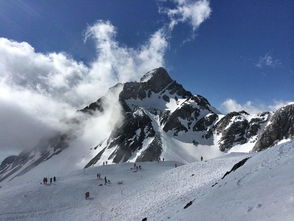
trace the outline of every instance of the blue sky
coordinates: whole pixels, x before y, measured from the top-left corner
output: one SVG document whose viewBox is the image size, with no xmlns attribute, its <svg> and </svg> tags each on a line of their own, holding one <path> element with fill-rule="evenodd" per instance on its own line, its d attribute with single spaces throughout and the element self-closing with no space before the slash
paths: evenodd
<svg viewBox="0 0 294 221">
<path fill-rule="evenodd" d="M 284 101 L 293 100 L 294 96 L 294 43 L 294 2 L 290 0 L 262 0 L 256 1 L 230 0 L 226 1 L 210 0 L 210 7 L 212 11 L 208 19 L 207 18 L 194 33 L 189 22 L 177 25 L 172 31 L 169 37 L 168 48 L 165 54 L 165 64 L 172 77 L 194 93 L 205 95 L 214 106 L 219 107 L 224 100 L 231 98 L 242 104 L 248 101 L 269 105 L 276 101 Z M 159 11 L 159 7 L 174 6 L 174 2 L 165 2 L 153 0 L 145 1 L 119 0 L 103 0 L 99 1 L 89 0 L 54 0 L 48 1 L 40 0 L 0 1 L 0 36 L 20 42 L 25 41 L 34 47 L 36 51 L 45 53 L 50 52 L 65 52 L 78 61 L 91 62 L 95 56 L 95 48 L 93 41 L 84 42 L 84 34 L 88 25 L 92 25 L 98 20 L 109 20 L 117 29 L 117 42 L 128 47 L 136 47 L 146 41 L 150 35 L 168 22 L 167 16 Z"/>
</svg>

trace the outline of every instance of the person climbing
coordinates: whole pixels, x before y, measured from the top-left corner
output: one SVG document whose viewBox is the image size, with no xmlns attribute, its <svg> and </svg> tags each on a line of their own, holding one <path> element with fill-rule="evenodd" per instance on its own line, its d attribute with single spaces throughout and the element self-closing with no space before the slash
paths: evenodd
<svg viewBox="0 0 294 221">
<path fill-rule="evenodd" d="M 105 185 L 106 185 L 108 181 L 105 175 L 104 182 L 105 180 Z"/>
<path fill-rule="evenodd" d="M 201 161 L 203 161 L 203 156 L 201 156 Z"/>
<path fill-rule="evenodd" d="M 88 192 L 85 193 L 85 198 L 86 200 L 89 199 L 90 195 L 90 193 Z"/>
<path fill-rule="evenodd" d="M 53 182 L 56 182 L 56 177 L 54 175 L 53 179 Z"/>
</svg>

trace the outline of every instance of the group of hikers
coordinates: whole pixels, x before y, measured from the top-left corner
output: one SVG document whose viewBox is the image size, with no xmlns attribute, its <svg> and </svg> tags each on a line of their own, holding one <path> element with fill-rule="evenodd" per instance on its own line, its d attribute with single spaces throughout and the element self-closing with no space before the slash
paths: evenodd
<svg viewBox="0 0 294 221">
<path fill-rule="evenodd" d="M 111 184 L 111 182 L 105 175 L 104 179 L 104 185 Z M 90 192 L 85 192 L 85 198 L 86 200 L 90 198 Z M 100 173 L 97 173 L 96 177 L 98 177 L 96 178 L 100 180 L 103 179 Z M 102 185 L 103 185 L 103 184 L 99 184 Z"/>
<path fill-rule="evenodd" d="M 135 172 L 139 171 L 137 170 L 142 170 L 142 169 L 141 165 L 137 165 L 135 162 L 133 165 L 134 166 L 129 169 L 132 170 Z M 104 180 L 104 185 L 110 184 L 111 183 L 109 179 L 108 180 L 106 176 L 105 175 Z M 85 198 L 86 200 L 90 198 L 90 192 L 85 192 Z M 100 180 L 102 179 L 104 178 L 102 178 L 100 173 L 97 173 L 96 177 Z M 47 179 L 46 177 L 43 179 L 43 183 L 46 184 L 47 184 Z M 165 162 L 164 161 L 164 158 L 160 159 L 159 158 L 158 162 L 161 161 Z M 105 161 L 104 160 L 103 165 L 107 165 L 107 161 Z M 53 182 L 56 182 L 56 177 L 53 177 Z M 200 160 L 203 161 L 203 156 L 202 157 L 201 155 Z M 175 169 L 178 166 L 176 162 L 175 164 Z M 52 178 L 50 178 L 50 183 L 52 183 Z M 99 184 L 102 185 L 103 185 L 103 184 Z"/>
<path fill-rule="evenodd" d="M 132 168 L 129 169 L 132 170 L 135 172 L 139 171 L 137 170 L 142 170 L 142 169 L 141 165 L 137 165 L 135 162 Z"/>
<path fill-rule="evenodd" d="M 107 179 L 106 175 L 104 178 L 104 185 L 109 184 L 111 183 L 109 179 Z M 97 173 L 97 179 L 102 179 L 101 174 L 99 173 Z"/>
<path fill-rule="evenodd" d="M 160 157 L 158 160 L 158 164 L 161 160 L 162 161 L 164 162 L 166 160 L 163 158 L 161 159 Z"/>
<path fill-rule="evenodd" d="M 51 183 L 56 182 L 56 178 L 55 175 L 52 179 L 52 177 L 50 178 L 44 177 L 43 180 L 43 184 L 50 184 L 48 183 L 53 184 Z"/>
<path fill-rule="evenodd" d="M 104 179 L 104 183 L 104 185 L 111 184 L 111 181 L 109 179 L 108 180 L 106 176 L 103 178 L 102 179 L 101 173 L 97 173 L 96 176 L 97 179 L 100 180 Z M 143 170 L 142 169 L 141 165 L 136 165 L 138 164 L 134 163 L 133 167 L 130 169 L 133 170 L 136 172 L 139 170 Z M 85 198 L 86 200 L 90 199 L 90 192 L 85 192 Z M 107 161 L 102 163 L 104 164 L 102 165 L 107 165 Z M 101 184 L 98 186 L 103 185 L 103 184 L 102 184 Z"/>
</svg>

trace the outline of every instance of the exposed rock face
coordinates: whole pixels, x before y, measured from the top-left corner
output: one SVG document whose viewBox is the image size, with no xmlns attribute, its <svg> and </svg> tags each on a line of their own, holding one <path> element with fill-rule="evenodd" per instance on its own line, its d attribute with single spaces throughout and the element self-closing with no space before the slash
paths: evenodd
<svg viewBox="0 0 294 221">
<path fill-rule="evenodd" d="M 188 129 L 190 129 L 191 124 L 184 125 L 181 123 L 181 119 L 192 122 L 197 119 L 198 115 L 199 117 L 199 112 L 200 112 L 198 108 L 194 107 L 187 103 L 185 103 L 171 114 L 168 118 L 163 129 L 166 132 L 173 130 L 173 135 L 177 136 L 180 131 L 188 132 Z"/>
<path fill-rule="evenodd" d="M 160 137 L 158 136 L 156 136 L 147 148 L 147 149 L 142 152 L 142 153 L 137 159 L 138 162 L 152 161 L 156 161 L 160 160 L 160 158 L 162 151 L 162 142 Z"/>
<path fill-rule="evenodd" d="M 275 113 L 271 119 L 269 125 L 266 127 L 256 143 L 253 149 L 253 151 L 260 151 L 272 146 L 278 141 L 284 139 L 291 138 L 289 139 L 294 139 L 294 104 L 292 104 L 281 108 L 275 112 Z"/>
<path fill-rule="evenodd" d="M 138 149 L 138 147 L 142 147 L 143 142 L 146 138 L 155 136 L 155 132 L 152 126 L 151 119 L 147 116 L 143 110 L 139 109 L 132 113 L 126 113 L 124 122 L 121 127 L 115 130 L 108 140 L 108 144 L 107 145 L 109 149 L 116 147 L 115 151 L 109 156 L 109 159 L 113 159 L 114 163 L 124 162 L 128 160 L 132 155 L 132 153 Z"/>
<path fill-rule="evenodd" d="M 0 171 L 4 171 L 9 168 L 9 166 L 13 164 L 13 162 L 15 162 L 17 160 L 18 156 L 13 156 L 15 155 L 11 156 L 10 156 L 4 159 L 0 166 Z"/>
<path fill-rule="evenodd" d="M 239 144 L 243 144 L 249 142 L 250 139 L 257 135 L 262 126 L 268 121 L 270 114 L 269 112 L 266 112 L 259 114 L 252 118 L 246 111 L 242 111 L 240 112 L 232 112 L 223 117 L 215 126 L 214 129 L 217 135 L 220 135 L 221 137 L 219 141 L 219 147 L 221 151 L 226 151 L 233 147 L 234 145 Z"/>
<path fill-rule="evenodd" d="M 141 99 L 141 100 L 147 97 L 150 93 L 151 92 L 158 93 L 162 91 L 166 86 L 173 82 L 173 81 L 168 74 L 165 69 L 161 68 L 159 68 L 150 72 L 149 72 L 142 77 L 140 82 L 128 82 L 124 84 L 122 92 L 120 94 L 120 99 L 125 100 L 133 98 L 134 99 Z"/>
</svg>

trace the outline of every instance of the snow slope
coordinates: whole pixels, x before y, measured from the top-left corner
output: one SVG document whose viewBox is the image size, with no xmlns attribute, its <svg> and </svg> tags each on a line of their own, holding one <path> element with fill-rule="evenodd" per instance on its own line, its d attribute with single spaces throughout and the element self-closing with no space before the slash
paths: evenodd
<svg viewBox="0 0 294 221">
<path fill-rule="evenodd" d="M 136 172 L 130 169 L 134 164 L 127 163 L 89 168 L 85 170 L 77 170 L 66 175 L 58 176 L 59 170 L 54 171 L 57 175 L 57 182 L 50 185 L 39 184 L 41 180 L 40 173 L 44 176 L 54 174 L 47 174 L 46 168 L 37 167 L 30 171 L 24 176 L 18 177 L 9 182 L 1 184 L 0 193 L 0 220 L 108 220 L 141 220 L 145 217 L 150 220 L 294 220 L 294 141 L 290 141 L 258 153 L 250 154 L 231 153 L 215 159 L 187 164 L 174 168 L 176 162 L 152 162 L 140 163 L 143 169 Z M 224 179 L 220 178 L 238 162 L 248 156 L 252 156 L 243 166 L 228 175 Z M 112 184 L 99 186 L 104 181 L 95 179 L 97 171 L 111 180 Z M 84 194 L 89 191 L 91 197 L 88 201 L 84 199 Z M 192 205 L 186 209 L 182 208 L 190 201 L 193 201 Z M 48 173 L 53 171 L 48 169 Z"/>
<path fill-rule="evenodd" d="M 191 217 L 201 217 L 201 220 L 219 220 L 217 219 L 227 220 L 294 220 L 294 175 L 293 171 L 294 167 L 294 140 L 274 147 L 262 152 L 258 153 L 246 162 L 245 165 L 218 182 L 208 194 L 203 197 L 197 197 L 194 203 L 188 208 L 176 214 L 171 214 L 172 218 L 169 220 L 191 220 Z"/>
</svg>

